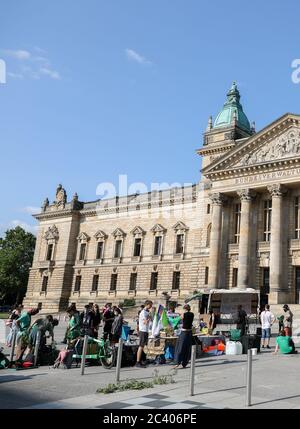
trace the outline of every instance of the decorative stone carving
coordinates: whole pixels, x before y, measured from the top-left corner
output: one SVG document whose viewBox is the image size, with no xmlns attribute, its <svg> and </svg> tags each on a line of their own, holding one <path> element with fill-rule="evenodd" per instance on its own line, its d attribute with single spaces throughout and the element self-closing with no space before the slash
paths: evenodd
<svg viewBox="0 0 300 429">
<path fill-rule="evenodd" d="M 283 185 L 279 184 L 276 184 L 268 186 L 268 191 L 271 195 L 273 197 L 281 197 L 287 193 L 287 190 Z"/>
<path fill-rule="evenodd" d="M 112 234 L 114 238 L 122 238 L 126 236 L 126 234 L 121 228 L 117 228 L 117 230 L 116 228 Z"/>
<path fill-rule="evenodd" d="M 166 230 L 161 224 L 157 224 L 153 227 L 152 227 L 151 231 L 156 235 L 157 234 L 163 234 L 167 231 Z"/>
<path fill-rule="evenodd" d="M 96 234 L 93 236 L 95 237 L 97 241 L 101 241 L 101 240 L 103 241 L 107 239 L 107 235 L 101 230 L 98 230 Z"/>
<path fill-rule="evenodd" d="M 71 204 L 71 209 L 74 210 L 81 210 L 83 207 L 83 203 L 78 200 L 78 195 L 79 194 L 75 193 L 72 199 Z"/>
<path fill-rule="evenodd" d="M 227 197 L 220 193 L 210 193 L 209 196 L 210 199 L 212 204 L 215 205 L 223 205 L 223 203 L 227 201 Z"/>
<path fill-rule="evenodd" d="M 49 227 L 45 234 L 44 233 L 44 237 L 47 241 L 52 240 L 58 240 L 59 236 L 59 233 L 57 228 L 54 224 L 53 226 Z"/>
<path fill-rule="evenodd" d="M 49 200 L 50 199 L 46 198 L 43 203 L 42 208 L 42 210 L 44 213 L 49 206 Z"/>
<path fill-rule="evenodd" d="M 136 226 L 131 232 L 132 235 L 137 236 L 142 236 L 146 234 L 146 233 L 140 226 Z"/>
<path fill-rule="evenodd" d="M 240 189 L 242 190 L 238 190 L 237 193 L 241 201 L 251 201 L 255 198 L 256 194 L 255 192 L 250 189 Z"/>
<path fill-rule="evenodd" d="M 242 157 L 240 161 L 237 165 L 243 166 L 257 164 L 267 162 L 274 160 L 283 159 L 300 155 L 300 132 L 298 128 L 293 128 L 278 137 L 264 145 L 260 148 L 251 153 L 248 153 Z"/>
<path fill-rule="evenodd" d="M 67 195 L 65 189 L 61 186 L 63 185 L 59 184 L 56 191 L 56 196 L 55 205 L 57 209 L 64 209 L 65 205 L 67 201 Z"/>
<path fill-rule="evenodd" d="M 188 231 L 189 228 L 182 222 L 180 221 L 176 223 L 173 227 L 173 229 L 177 232 L 184 232 Z"/>
<path fill-rule="evenodd" d="M 82 232 L 78 235 L 77 240 L 81 242 L 86 242 L 90 240 L 90 238 L 86 233 Z"/>
</svg>

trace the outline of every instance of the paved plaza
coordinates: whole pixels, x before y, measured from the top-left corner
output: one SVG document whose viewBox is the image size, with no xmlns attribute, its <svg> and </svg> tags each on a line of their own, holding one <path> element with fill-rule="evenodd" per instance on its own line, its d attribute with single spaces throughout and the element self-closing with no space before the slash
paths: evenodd
<svg viewBox="0 0 300 429">
<path fill-rule="evenodd" d="M 35 369 L 17 371 L 12 369 L 0 371 L 0 408 L 82 408 L 140 408 L 181 409 L 204 408 L 245 408 L 246 355 L 240 356 L 223 356 L 197 359 L 196 364 L 195 387 L 195 393 L 193 397 L 189 396 L 189 368 L 178 370 L 174 378 L 176 383 L 138 391 L 129 391 L 111 394 L 97 394 L 96 389 L 115 381 L 115 369 L 107 370 L 100 366 L 86 367 L 85 376 L 81 376 L 79 367 L 68 370 L 59 369 L 55 370 L 47 367 L 42 367 Z M 300 355 L 279 355 L 275 356 L 269 351 L 264 351 L 253 358 L 253 408 L 300 408 Z M 150 366 L 144 369 L 126 367 L 121 369 L 121 380 L 131 379 L 150 380 L 153 376 L 154 370 L 158 369 L 160 375 L 169 374 L 173 370 L 171 365 Z"/>
</svg>

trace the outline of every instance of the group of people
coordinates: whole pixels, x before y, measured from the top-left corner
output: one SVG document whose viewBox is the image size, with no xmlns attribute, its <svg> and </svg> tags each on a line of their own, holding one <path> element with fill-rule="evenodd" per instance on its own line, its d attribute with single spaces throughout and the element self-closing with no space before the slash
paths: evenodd
<svg viewBox="0 0 300 429">
<path fill-rule="evenodd" d="M 32 324 L 32 317 L 39 313 L 39 308 L 33 308 L 25 311 L 23 305 L 17 305 L 6 322 L 6 325 L 10 327 L 10 331 L 6 341 L 8 346 L 12 345 L 13 338 L 15 334 L 16 354 L 16 362 L 22 361 L 25 351 L 27 351 L 27 356 L 33 353 L 38 333 L 40 333 L 40 346 L 42 347 L 47 342 L 47 337 L 51 338 L 52 342 L 54 341 L 54 327 L 58 325 L 59 321 L 58 319 L 54 319 L 52 315 L 48 315 L 45 317 L 36 319 Z"/>
<path fill-rule="evenodd" d="M 193 342 L 192 330 L 194 315 L 191 311 L 191 307 L 187 304 L 183 308 L 183 314 L 181 315 L 175 312 L 175 307 L 170 307 L 167 314 L 180 317 L 182 328 L 176 344 L 175 353 L 175 369 L 180 367 L 185 368 L 190 360 L 191 353 L 191 349 Z M 137 355 L 136 367 L 145 367 L 146 365 L 143 360 L 144 352 L 144 348 L 148 343 L 149 334 L 153 318 L 153 313 L 151 310 L 153 307 L 153 301 L 147 300 L 143 306 L 142 306 L 138 315 L 137 326 L 137 330 L 139 337 L 139 345 Z"/>
<path fill-rule="evenodd" d="M 289 354 L 296 353 L 295 345 L 292 339 L 293 314 L 288 305 L 286 303 L 283 307 L 283 315 L 277 318 L 279 325 L 279 331 L 278 335 L 276 339 L 276 345 L 275 349 L 274 354 L 278 353 L 279 351 L 284 354 Z M 266 348 L 270 349 L 271 329 L 276 320 L 275 316 L 270 310 L 270 306 L 266 304 L 264 311 L 261 312 L 260 317 L 262 328 L 262 348 Z"/>
<path fill-rule="evenodd" d="M 103 335 L 105 340 L 109 339 L 112 343 L 117 343 L 122 334 L 123 318 L 122 311 L 119 307 L 115 306 L 108 302 L 101 311 L 97 304 L 86 304 L 82 313 L 78 311 L 75 304 L 70 305 L 67 310 L 67 314 L 69 317 L 67 330 L 65 336 L 64 342 L 71 346 L 75 343 L 78 338 L 82 336 L 87 335 L 93 338 L 98 338 L 100 324 L 103 322 Z"/>
</svg>

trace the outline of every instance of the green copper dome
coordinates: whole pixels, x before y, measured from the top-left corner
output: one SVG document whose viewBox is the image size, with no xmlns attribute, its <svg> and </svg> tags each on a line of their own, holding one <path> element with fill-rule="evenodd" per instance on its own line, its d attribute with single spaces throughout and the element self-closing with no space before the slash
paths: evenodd
<svg viewBox="0 0 300 429">
<path fill-rule="evenodd" d="M 233 82 L 232 86 L 227 95 L 227 100 L 224 105 L 223 108 L 216 118 L 213 128 L 217 128 L 230 126 L 234 123 L 241 128 L 251 133 L 251 129 L 249 121 L 243 110 L 243 108 L 240 102 L 240 94 L 237 88 L 236 82 Z"/>
</svg>

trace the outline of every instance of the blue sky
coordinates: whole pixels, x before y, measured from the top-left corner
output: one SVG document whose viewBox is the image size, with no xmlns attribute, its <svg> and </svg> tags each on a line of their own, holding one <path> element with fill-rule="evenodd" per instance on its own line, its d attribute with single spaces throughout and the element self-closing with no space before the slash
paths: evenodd
<svg viewBox="0 0 300 429">
<path fill-rule="evenodd" d="M 61 0 L 44 1 L 36 0 L 18 1 L 13 0 L 2 4 L 0 22 L 0 58 L 5 60 L 7 68 L 7 83 L 0 85 L 0 142 L 1 146 L 0 193 L 0 235 L 7 228 L 20 224 L 31 230 L 36 223 L 30 214 L 47 196 L 52 202 L 57 184 L 61 182 L 66 189 L 69 197 L 77 191 L 81 200 L 96 200 L 96 186 L 103 182 L 118 183 L 118 174 L 127 174 L 129 183 L 142 182 L 149 186 L 151 182 L 184 183 L 199 181 L 200 160 L 194 151 L 202 145 L 202 136 L 210 113 L 215 117 L 225 101 L 225 95 L 233 80 L 237 81 L 241 92 L 244 109 L 250 121 L 255 120 L 258 130 L 286 112 L 300 113 L 300 85 L 291 83 L 292 61 L 300 56 L 299 4 L 298 0 L 263 2 L 256 0 L 245 2 L 234 0 L 212 2 L 195 0 L 91 0 L 87 1 Z"/>
</svg>

